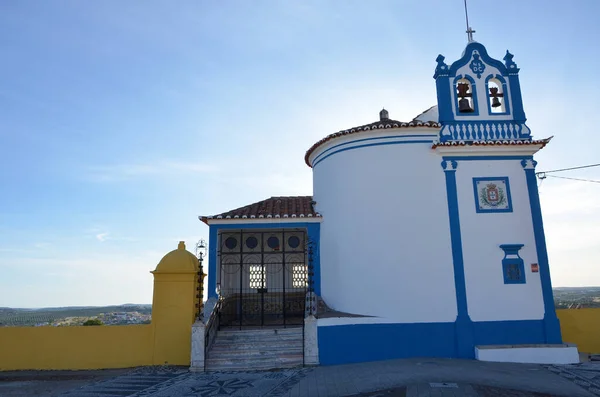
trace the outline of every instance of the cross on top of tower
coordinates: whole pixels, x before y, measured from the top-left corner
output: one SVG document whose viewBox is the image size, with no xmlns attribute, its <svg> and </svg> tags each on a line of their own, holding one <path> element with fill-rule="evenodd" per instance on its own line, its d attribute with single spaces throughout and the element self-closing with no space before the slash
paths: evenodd
<svg viewBox="0 0 600 397">
<path fill-rule="evenodd" d="M 470 43 L 474 41 L 473 37 L 473 33 L 475 33 L 475 30 L 474 30 L 470 27 L 468 17 L 467 0 L 464 0 L 465 12 L 466 20 L 466 24 L 467 28 L 466 32 L 468 36 L 468 42 Z"/>
<path fill-rule="evenodd" d="M 472 27 L 467 26 L 468 30 L 467 28 L 466 32 L 468 35 L 468 41 L 469 43 L 474 41 L 473 37 L 473 33 L 477 32 L 471 28 Z"/>
</svg>

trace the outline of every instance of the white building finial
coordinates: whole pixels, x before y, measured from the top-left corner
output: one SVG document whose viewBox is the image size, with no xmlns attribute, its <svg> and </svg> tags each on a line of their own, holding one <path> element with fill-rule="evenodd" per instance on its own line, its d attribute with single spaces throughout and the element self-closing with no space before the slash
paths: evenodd
<svg viewBox="0 0 600 397">
<path fill-rule="evenodd" d="M 469 25 L 468 14 L 467 4 L 467 0 L 464 0 L 465 12 L 467 29 L 466 32 L 468 36 L 468 42 L 470 43 L 474 41 L 473 37 L 473 33 L 475 33 L 475 29 L 474 31 Z"/>
</svg>

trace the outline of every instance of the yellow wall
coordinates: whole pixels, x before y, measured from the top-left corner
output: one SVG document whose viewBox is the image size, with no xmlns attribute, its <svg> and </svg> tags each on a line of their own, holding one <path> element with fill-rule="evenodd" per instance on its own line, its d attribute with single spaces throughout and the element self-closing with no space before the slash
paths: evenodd
<svg viewBox="0 0 600 397">
<path fill-rule="evenodd" d="M 600 354 L 600 308 L 588 308 L 584 309 L 561 309 L 557 310 L 557 315 L 560 321 L 562 335 L 563 341 L 576 344 L 580 352 L 595 354 Z"/>
<path fill-rule="evenodd" d="M 154 295 L 152 311 L 153 320 L 156 316 L 157 321 L 153 321 L 155 328 L 155 342 L 154 365 L 189 365 L 191 350 L 191 330 L 195 315 L 195 308 L 194 299 L 196 291 L 195 273 L 187 274 L 169 274 L 154 272 L 155 279 L 154 286 Z"/>
<path fill-rule="evenodd" d="M 41 369 L 81 369 L 122 368 L 149 365 L 153 365 L 153 325 L 127 325 L 125 326 L 76 326 L 54 327 L 0 327 L 0 370 Z"/>
<path fill-rule="evenodd" d="M 0 370 L 47 369 L 85 369 L 122 368 L 151 365 L 190 365 L 191 341 L 191 330 L 200 296 L 197 297 L 198 277 L 197 258 L 185 249 L 185 242 L 180 242 L 177 249 L 165 255 L 154 271 L 154 288 L 152 314 L 152 323 L 147 325 L 101 326 L 31 327 L 0 327 Z"/>
</svg>

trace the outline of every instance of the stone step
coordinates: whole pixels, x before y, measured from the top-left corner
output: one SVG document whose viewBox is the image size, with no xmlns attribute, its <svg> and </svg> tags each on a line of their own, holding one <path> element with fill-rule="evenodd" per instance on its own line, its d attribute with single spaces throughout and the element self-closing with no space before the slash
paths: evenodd
<svg viewBox="0 0 600 397">
<path fill-rule="evenodd" d="M 297 360 L 298 358 L 302 361 L 303 356 L 302 352 L 286 352 L 276 356 L 268 355 L 260 355 L 248 357 L 243 355 L 231 356 L 217 356 L 215 357 L 209 356 L 206 361 L 215 363 L 218 362 L 230 363 L 234 363 L 238 361 L 279 361 L 284 362 Z"/>
<path fill-rule="evenodd" d="M 224 336 L 236 337 L 257 336 L 301 336 L 303 332 L 290 331 L 286 331 L 282 330 L 281 332 L 275 332 L 271 331 L 267 332 L 247 331 L 239 331 L 235 332 L 231 331 L 219 331 L 218 333 Z"/>
<path fill-rule="evenodd" d="M 275 347 L 284 347 L 290 345 L 292 346 L 297 345 L 302 345 L 302 338 L 296 338 L 287 340 L 271 339 L 248 339 L 232 340 L 222 339 L 216 338 L 212 345 L 213 346 L 220 346 L 225 347 L 246 345 L 250 348 L 255 348 L 272 346 Z"/>
<path fill-rule="evenodd" d="M 271 330 L 267 331 L 218 331 L 218 335 L 224 337 L 235 338 L 258 337 L 274 337 L 272 336 L 281 337 L 302 337 L 302 330 L 298 331 L 294 330 L 279 330 L 278 332 L 274 332 Z"/>
<path fill-rule="evenodd" d="M 213 344 L 210 351 L 242 351 L 246 350 L 267 351 L 273 351 L 293 349 L 303 349 L 302 341 L 292 341 L 294 342 L 280 343 L 267 343 L 259 344 L 253 343 L 219 344 Z"/>
<path fill-rule="evenodd" d="M 216 340 L 224 340 L 232 342 L 234 341 L 257 340 L 255 341 L 268 340 L 282 340 L 282 341 L 302 339 L 302 335 L 249 335 L 243 336 L 221 335 L 217 335 Z"/>
<path fill-rule="evenodd" d="M 303 365 L 303 329 L 299 327 L 280 329 L 249 329 L 237 330 L 233 329 L 219 330 L 208 354 L 205 364 L 206 370 L 211 371 L 236 370 L 263 370 L 281 368 L 290 368 Z"/>
<path fill-rule="evenodd" d="M 263 335 L 259 334 L 235 335 L 225 335 L 217 334 L 217 339 L 236 340 L 278 340 L 276 339 L 285 340 L 302 339 L 303 335 L 301 334 L 278 334 L 280 335 L 266 334 Z"/>
<path fill-rule="evenodd" d="M 277 351 L 271 350 L 235 350 L 229 351 L 225 350 L 219 351 L 211 351 L 208 356 L 208 358 L 238 358 L 271 357 L 271 358 L 284 357 L 290 355 L 303 355 L 303 348 L 298 348 L 294 349 L 278 350 Z"/>
<path fill-rule="evenodd" d="M 296 355 L 292 357 L 272 359 L 274 358 L 266 358 L 262 359 L 258 358 L 252 359 L 207 359 L 205 365 L 207 370 L 211 371 L 224 370 L 241 370 L 250 369 L 255 370 L 262 369 L 287 368 L 299 366 L 303 365 L 303 360 L 302 355 Z"/>
<path fill-rule="evenodd" d="M 218 371 L 267 371 L 277 369 L 284 369 L 300 367 L 303 365 L 302 360 L 298 363 L 283 364 L 279 363 L 257 364 L 243 364 L 231 365 L 227 366 L 206 364 L 205 371 L 209 372 Z"/>
</svg>

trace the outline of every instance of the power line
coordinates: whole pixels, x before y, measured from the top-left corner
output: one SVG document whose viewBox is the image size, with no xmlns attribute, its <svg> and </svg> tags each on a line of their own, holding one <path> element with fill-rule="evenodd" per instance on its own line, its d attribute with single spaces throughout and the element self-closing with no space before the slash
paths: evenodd
<svg viewBox="0 0 600 397">
<path fill-rule="evenodd" d="M 543 178 L 548 177 L 564 179 L 579 181 L 589 182 L 594 183 L 600 183 L 600 181 L 596 180 L 583 179 L 577 178 L 565 177 L 550 175 L 546 176 L 545 175 L 542 179 L 543 181 Z"/>
<path fill-rule="evenodd" d="M 600 163 L 596 164 L 586 165 L 584 166 L 580 166 L 568 168 L 554 170 L 539 172 L 535 173 L 537 174 L 543 174 L 559 172 L 572 170 L 588 168 L 600 166 Z"/>
</svg>

